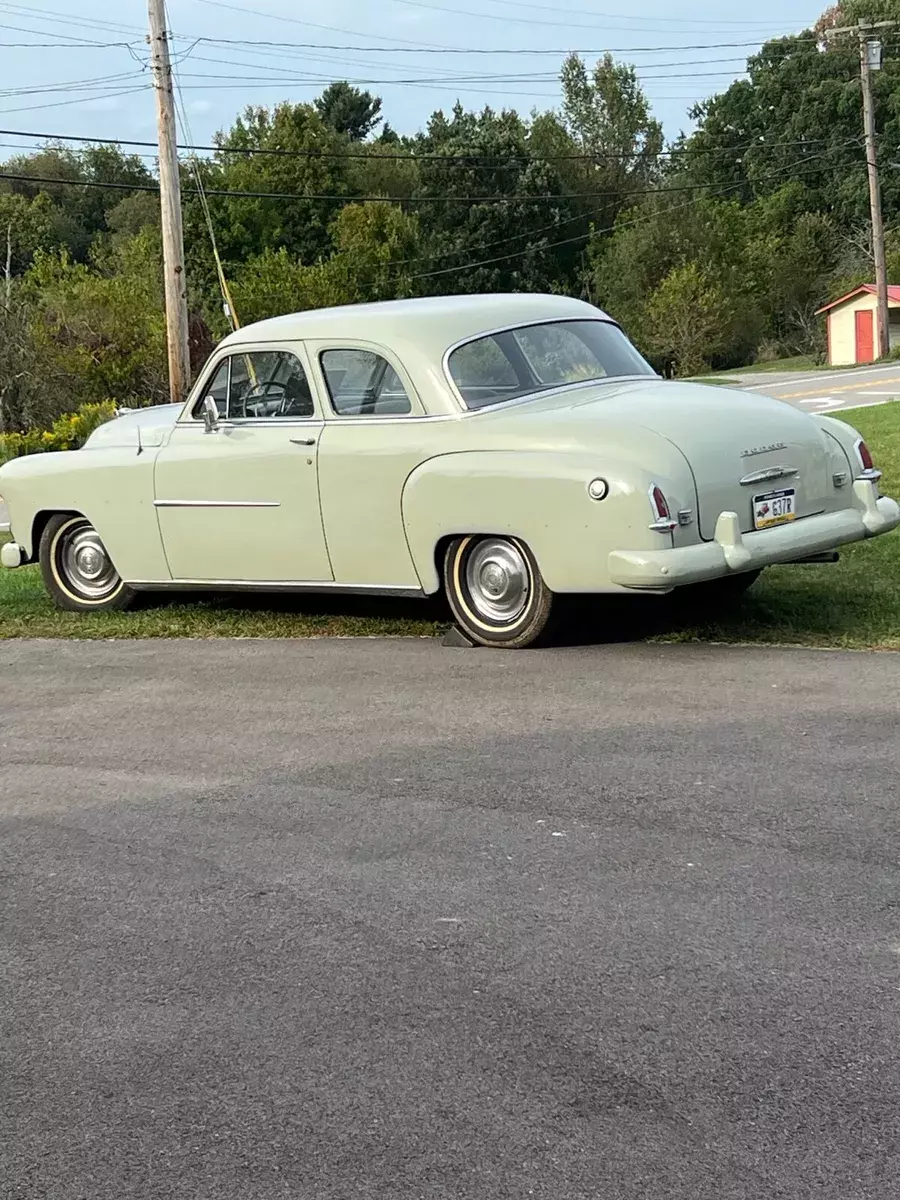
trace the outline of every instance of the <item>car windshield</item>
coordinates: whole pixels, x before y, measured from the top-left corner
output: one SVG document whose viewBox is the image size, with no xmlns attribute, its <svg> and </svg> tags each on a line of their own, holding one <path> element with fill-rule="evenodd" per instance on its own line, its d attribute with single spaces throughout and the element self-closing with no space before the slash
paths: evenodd
<svg viewBox="0 0 900 1200">
<path fill-rule="evenodd" d="M 466 343 L 451 352 L 448 362 L 450 375 L 469 409 L 475 409 L 568 384 L 614 377 L 655 374 L 653 370 L 632 345 L 618 326 L 604 320 L 572 320 L 537 324 L 491 334 Z"/>
</svg>

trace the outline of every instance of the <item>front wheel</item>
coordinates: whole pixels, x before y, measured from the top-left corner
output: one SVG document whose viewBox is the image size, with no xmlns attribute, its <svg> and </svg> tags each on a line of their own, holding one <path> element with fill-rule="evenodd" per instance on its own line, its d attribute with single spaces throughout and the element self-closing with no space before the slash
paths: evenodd
<svg viewBox="0 0 900 1200">
<path fill-rule="evenodd" d="M 504 537 L 468 536 L 455 539 L 448 547 L 444 562 L 444 581 L 447 600 L 458 625 L 474 641 L 485 646 L 515 649 L 532 645 L 547 629 L 554 597 L 542 579 L 537 563 L 527 546 L 517 539 Z"/>
<path fill-rule="evenodd" d="M 58 608 L 80 612 L 122 610 L 132 606 L 137 594 L 123 582 L 96 531 L 85 517 L 71 515 L 56 515 L 47 523 L 40 541 L 39 556 L 44 584 Z"/>
</svg>

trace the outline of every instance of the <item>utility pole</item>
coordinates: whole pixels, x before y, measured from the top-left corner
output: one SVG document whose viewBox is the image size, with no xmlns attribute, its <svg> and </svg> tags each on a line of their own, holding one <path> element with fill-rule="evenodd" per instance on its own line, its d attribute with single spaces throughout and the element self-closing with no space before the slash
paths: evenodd
<svg viewBox="0 0 900 1200">
<path fill-rule="evenodd" d="M 891 28 L 897 23 L 893 21 L 860 22 L 855 26 L 836 28 L 827 31 L 826 37 L 847 33 L 856 33 L 859 39 L 861 83 L 868 180 L 869 185 L 872 241 L 877 299 L 878 357 L 886 356 L 890 349 L 890 328 L 888 290 L 881 192 L 876 150 L 874 104 L 872 88 L 872 72 L 881 69 L 882 47 L 877 35 L 878 30 Z"/>
<path fill-rule="evenodd" d="M 183 229 L 172 74 L 164 0 L 148 0 L 151 56 L 157 110 L 161 211 L 170 391 L 171 402 L 183 403 L 190 387 L 190 365 L 186 275 L 184 263 Z"/>
</svg>

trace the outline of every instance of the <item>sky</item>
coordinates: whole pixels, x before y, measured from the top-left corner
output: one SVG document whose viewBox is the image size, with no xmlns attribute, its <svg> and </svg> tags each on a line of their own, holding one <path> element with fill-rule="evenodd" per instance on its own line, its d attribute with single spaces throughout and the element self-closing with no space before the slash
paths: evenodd
<svg viewBox="0 0 900 1200">
<path fill-rule="evenodd" d="M 457 98 L 468 108 L 548 109 L 559 104 L 558 73 L 564 53 L 574 50 L 591 62 L 607 49 L 634 65 L 668 139 L 691 127 L 686 113 L 693 103 L 722 90 L 742 73 L 747 57 L 761 41 L 810 27 L 826 4 L 796 0 L 759 0 L 747 9 L 725 0 L 698 0 L 691 4 L 661 0 L 573 0 L 572 4 L 537 0 L 242 0 L 166 0 L 189 137 L 206 144 L 217 130 L 227 128 L 244 105 L 312 100 L 331 79 L 346 78 L 383 97 L 385 116 L 399 133 L 415 133 L 436 108 L 450 109 Z M 154 139 L 155 112 L 146 63 L 147 0 L 21 0 L 17 4 L 0 0 L 0 129 L 88 137 L 102 141 Z M 0 133 L 0 159 L 37 142 Z"/>
</svg>

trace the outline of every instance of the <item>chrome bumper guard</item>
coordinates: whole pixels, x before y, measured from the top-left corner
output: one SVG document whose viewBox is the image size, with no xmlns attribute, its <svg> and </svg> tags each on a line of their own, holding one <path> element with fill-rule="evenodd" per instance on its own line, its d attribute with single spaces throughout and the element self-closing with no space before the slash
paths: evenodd
<svg viewBox="0 0 900 1200">
<path fill-rule="evenodd" d="M 668 591 L 675 587 L 796 560 L 886 532 L 900 525 L 900 507 L 893 499 L 878 496 L 874 481 L 858 478 L 853 485 L 853 507 L 836 512 L 809 517 L 767 530 L 742 533 L 736 512 L 722 512 L 717 519 L 713 541 L 692 546 L 643 551 L 613 551 L 608 558 L 608 571 L 612 583 L 632 589 Z"/>
<path fill-rule="evenodd" d="M 23 551 L 19 545 L 14 542 L 9 542 L 0 547 L 0 562 L 2 566 L 11 569 L 17 568 L 23 564 L 25 556 Z"/>
</svg>

